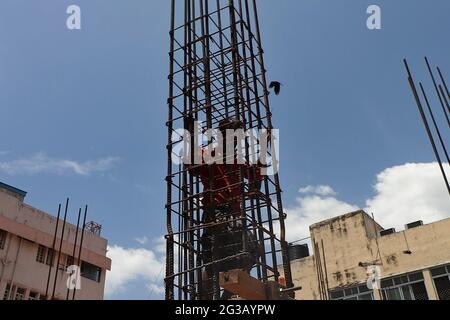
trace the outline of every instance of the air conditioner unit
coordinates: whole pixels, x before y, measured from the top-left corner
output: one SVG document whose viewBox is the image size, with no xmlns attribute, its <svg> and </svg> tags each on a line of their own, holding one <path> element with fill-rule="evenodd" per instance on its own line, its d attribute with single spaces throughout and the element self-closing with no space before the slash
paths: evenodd
<svg viewBox="0 0 450 320">
<path fill-rule="evenodd" d="M 381 237 L 396 233 L 396 232 L 395 228 L 389 228 L 391 229 L 387 229 L 380 231 L 380 235 Z"/>
<path fill-rule="evenodd" d="M 406 225 L 405 228 L 405 229 L 409 230 L 408 229 L 418 228 L 417 227 L 423 226 L 423 221 L 420 220 L 420 221 L 413 222 Z"/>
</svg>

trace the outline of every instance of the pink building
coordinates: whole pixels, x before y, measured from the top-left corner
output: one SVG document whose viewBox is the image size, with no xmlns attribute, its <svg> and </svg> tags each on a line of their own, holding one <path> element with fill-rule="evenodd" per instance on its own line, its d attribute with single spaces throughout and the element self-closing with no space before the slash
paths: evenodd
<svg viewBox="0 0 450 320">
<path fill-rule="evenodd" d="M 24 203 L 26 192 L 0 182 L 0 300 L 25 300 L 46 299 L 45 295 L 50 264 L 52 264 L 51 273 L 50 296 L 53 289 L 55 272 L 58 272 L 55 290 L 55 299 L 65 300 L 68 289 L 67 283 L 70 276 L 66 268 L 71 265 L 78 265 L 78 261 L 72 258 L 73 249 L 77 228 L 71 224 L 66 224 L 63 240 L 60 263 L 56 267 L 57 252 L 53 255 L 51 250 L 54 238 L 55 227 L 57 218 Z M 80 289 L 76 291 L 76 300 L 102 300 L 104 295 L 106 271 L 111 269 L 111 260 L 106 257 L 107 249 L 107 240 L 92 232 L 86 230 L 84 234 L 81 263 Z M 61 234 L 62 221 L 60 221 L 58 235 L 55 247 L 58 251 Z M 81 230 L 79 230 L 77 243 L 80 243 Z M 75 256 L 77 257 L 79 248 L 77 247 Z M 70 290 L 70 298 L 74 291 Z"/>
</svg>

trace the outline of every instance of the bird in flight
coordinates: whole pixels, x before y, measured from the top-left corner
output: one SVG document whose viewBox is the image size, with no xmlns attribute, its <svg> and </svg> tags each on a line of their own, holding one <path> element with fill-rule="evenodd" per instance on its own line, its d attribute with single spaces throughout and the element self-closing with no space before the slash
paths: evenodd
<svg viewBox="0 0 450 320">
<path fill-rule="evenodd" d="M 280 93 L 282 84 L 280 82 L 276 81 L 272 81 L 269 86 L 269 88 L 274 90 L 275 95 L 279 95 Z"/>
</svg>

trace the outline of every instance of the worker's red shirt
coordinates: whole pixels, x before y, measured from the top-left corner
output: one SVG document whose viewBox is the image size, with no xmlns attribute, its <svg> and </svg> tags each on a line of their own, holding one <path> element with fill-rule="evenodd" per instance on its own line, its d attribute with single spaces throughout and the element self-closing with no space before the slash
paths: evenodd
<svg viewBox="0 0 450 320">
<path fill-rule="evenodd" d="M 255 165 L 241 164 L 237 164 L 237 160 L 235 160 L 235 164 L 213 164 L 209 165 L 205 163 L 203 155 L 207 149 L 202 148 L 202 165 L 189 165 L 189 172 L 195 176 L 199 176 L 204 188 L 205 195 L 202 201 L 205 206 L 211 205 L 211 199 L 207 192 L 217 190 L 213 196 L 214 205 L 228 204 L 232 205 L 233 209 L 239 210 L 241 197 L 241 187 L 239 179 L 239 172 L 242 167 L 243 169 L 244 179 L 249 180 L 250 186 L 262 180 L 261 171 L 259 166 Z"/>
</svg>

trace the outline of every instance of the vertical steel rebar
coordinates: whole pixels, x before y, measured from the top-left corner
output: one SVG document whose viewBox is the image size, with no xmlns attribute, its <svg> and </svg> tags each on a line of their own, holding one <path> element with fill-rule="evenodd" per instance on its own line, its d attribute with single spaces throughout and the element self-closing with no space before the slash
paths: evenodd
<svg viewBox="0 0 450 320">
<path fill-rule="evenodd" d="M 447 151 L 445 143 L 442 136 L 438 125 L 434 116 L 434 114 L 432 110 L 431 105 L 426 94 L 423 84 L 420 81 L 419 84 L 422 94 L 424 98 L 430 115 L 437 134 L 448 163 L 450 166 L 450 160 L 449 155 Z"/>
<path fill-rule="evenodd" d="M 82 227 L 80 243 L 77 261 L 77 265 L 78 269 L 77 271 L 81 277 L 82 259 L 82 254 L 84 239 L 85 230 L 86 226 L 86 221 L 88 210 L 88 206 L 86 205 L 85 207 L 83 220 Z M 76 296 L 76 287 L 73 291 L 72 300 L 75 300 Z"/>
<path fill-rule="evenodd" d="M 450 194 L 450 185 L 445 172 L 438 150 L 436 145 L 427 119 L 415 85 L 409 66 L 406 59 L 404 59 L 404 63 L 408 76 L 408 80 L 412 91 L 423 122 L 431 144 L 437 160 L 442 174 L 447 188 L 448 193 Z M 428 60 L 426 60 L 427 64 L 429 68 Z"/>
<path fill-rule="evenodd" d="M 449 111 L 450 113 L 450 104 L 448 99 L 447 98 L 443 88 L 442 85 L 439 85 L 439 89 L 442 96 L 442 98 L 445 103 L 445 105 Z"/>
<path fill-rule="evenodd" d="M 76 230 L 73 249 L 72 254 L 72 264 L 75 263 L 76 246 L 78 238 L 78 233 L 80 220 L 82 209 L 80 208 L 78 213 L 77 220 Z M 69 300 L 70 291 L 70 287 L 68 287 L 66 296 L 66 300 Z M 78 273 L 78 270 L 75 270 L 76 273 Z M 76 290 L 76 289 L 77 288 L 73 289 Z"/>
<path fill-rule="evenodd" d="M 328 272 L 327 267 L 326 258 L 323 239 L 321 239 L 321 244 L 323 260 L 323 264 L 325 276 L 324 281 L 325 279 L 326 293 L 326 300 L 330 300 L 329 293 L 330 295 L 329 288 Z"/>
<path fill-rule="evenodd" d="M 61 208 L 61 204 L 59 204 L 56 222 L 55 229 L 51 251 L 53 256 L 53 253 L 54 255 L 56 241 L 58 228 L 59 224 Z M 49 266 L 49 270 L 47 280 L 45 297 L 48 301 L 49 295 L 48 297 L 49 291 L 49 289 L 51 274 L 53 263 L 50 263 Z"/>
<path fill-rule="evenodd" d="M 278 172 L 274 176 L 275 180 L 277 204 L 279 214 L 280 234 L 282 253 L 284 274 L 286 279 L 287 288 L 292 288 L 293 286 L 291 268 L 289 259 L 288 244 L 286 240 L 285 229 L 285 219 L 286 217 L 283 208 L 281 198 L 281 190 Z M 266 75 L 266 70 L 264 62 L 263 51 L 261 45 L 262 42 L 260 28 L 256 0 L 253 0 L 253 8 L 255 17 L 256 31 L 256 37 L 259 48 L 259 59 L 262 70 L 262 80 L 267 117 L 268 127 L 269 131 L 273 129 L 271 118 L 271 114 L 268 93 L 268 89 Z M 273 163 L 276 173 L 278 170 L 277 155 L 273 152 Z"/>
<path fill-rule="evenodd" d="M 441 71 L 440 67 L 437 67 L 437 70 L 443 85 L 444 85 L 445 90 L 447 94 L 448 99 L 450 100 L 450 93 L 448 88 L 444 77 L 442 72 Z M 449 112 L 450 114 L 450 109 L 448 110 Z"/>
<path fill-rule="evenodd" d="M 53 300 L 55 295 L 57 281 L 59 269 L 59 265 L 61 254 L 62 247 L 64 236 L 65 229 L 67 218 L 68 209 L 69 203 L 69 199 L 68 197 L 66 201 L 65 210 L 63 224 L 62 229 L 61 236 L 58 253 L 58 258 L 56 263 L 54 281 L 53 289 L 51 297 L 51 300 Z M 52 254 L 50 263 L 53 264 L 54 260 L 54 251 L 52 251 Z"/>
<path fill-rule="evenodd" d="M 168 128 L 168 144 L 167 151 L 168 155 L 167 160 L 167 175 L 166 179 L 167 183 L 167 197 L 166 210 L 167 230 L 168 234 L 166 244 L 166 268 L 165 291 L 165 296 L 167 300 L 174 300 L 174 282 L 173 278 L 174 270 L 174 250 L 172 220 L 172 172 L 172 150 L 173 114 L 174 76 L 174 58 L 175 36 L 175 0 L 171 0 L 170 31 L 170 50 L 169 55 L 170 59 L 169 84 L 168 113 L 168 120 L 167 124 Z"/>
<path fill-rule="evenodd" d="M 450 127 L 450 121 L 448 113 L 450 111 L 447 111 L 444 105 L 444 103 L 442 99 L 441 94 L 439 91 L 437 83 L 434 75 L 427 57 L 425 57 L 425 61 L 431 78 L 433 83 L 441 105 L 443 112 L 447 121 L 447 123 Z"/>
</svg>

